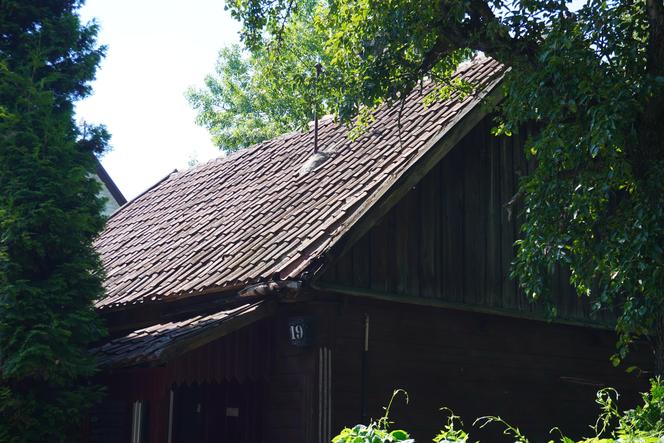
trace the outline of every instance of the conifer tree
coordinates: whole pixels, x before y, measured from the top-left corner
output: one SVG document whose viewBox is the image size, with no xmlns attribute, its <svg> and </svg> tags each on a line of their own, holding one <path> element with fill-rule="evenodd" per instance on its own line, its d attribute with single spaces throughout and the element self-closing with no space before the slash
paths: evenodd
<svg viewBox="0 0 664 443">
<path fill-rule="evenodd" d="M 76 441 L 81 417 L 101 392 L 87 381 L 96 368 L 88 350 L 89 344 L 103 336 L 103 328 L 93 308 L 93 302 L 102 292 L 102 267 L 91 243 L 102 227 L 101 201 L 93 174 L 96 166 L 95 155 L 104 150 L 109 137 L 103 126 L 79 129 L 75 123 L 73 102 L 91 93 L 90 83 L 105 50 L 96 44 L 97 25 L 81 23 L 77 14 L 82 2 L 74 0 L 11 0 L 0 3 L 0 442 L 27 442 Z"/>
</svg>

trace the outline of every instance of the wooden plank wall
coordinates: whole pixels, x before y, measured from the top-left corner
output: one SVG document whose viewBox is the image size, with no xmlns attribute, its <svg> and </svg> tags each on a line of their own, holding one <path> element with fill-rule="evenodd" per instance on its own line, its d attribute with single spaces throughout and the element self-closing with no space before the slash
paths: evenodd
<svg viewBox="0 0 664 443">
<path fill-rule="evenodd" d="M 516 193 L 519 180 L 533 170 L 523 154 L 526 132 L 510 137 L 495 137 L 490 134 L 492 120 L 488 116 L 462 140 L 442 161 L 331 268 L 320 278 L 323 286 L 349 290 L 358 289 L 372 293 L 423 300 L 438 300 L 467 307 L 480 307 L 513 314 L 542 317 L 548 314 L 542 303 L 532 304 L 508 275 L 514 258 L 514 241 L 518 238 L 522 207 L 514 207 L 511 217 L 504 206 Z M 552 281 L 559 320 L 566 320 L 610 324 L 611 316 L 606 313 L 591 316 L 588 300 L 579 299 L 569 284 L 567 273 L 558 271 Z"/>
<path fill-rule="evenodd" d="M 288 342 L 288 320 L 289 316 L 309 315 L 309 311 L 306 307 L 299 304 L 291 305 L 281 305 L 274 321 L 274 328 L 271 333 L 274 345 L 274 362 L 273 369 L 267 384 L 263 433 L 265 440 L 276 443 L 315 442 L 317 433 L 316 418 L 317 411 L 316 406 L 316 347 L 301 348 L 293 346 Z"/>
<path fill-rule="evenodd" d="M 108 387 L 109 396 L 93 426 L 104 431 L 106 425 L 115 425 L 121 416 L 124 428 L 115 431 L 128 433 L 131 425 L 130 414 L 132 403 L 137 400 L 146 401 L 149 408 L 148 417 L 148 442 L 166 442 L 169 407 L 169 392 L 171 386 L 200 387 L 202 402 L 207 390 L 213 389 L 219 383 L 240 389 L 250 386 L 255 402 L 252 407 L 260 407 L 261 423 L 259 430 L 255 424 L 247 425 L 262 436 L 262 440 L 274 443 L 314 442 L 318 431 L 316 423 L 316 347 L 298 348 L 288 344 L 287 321 L 289 316 L 307 314 L 306 306 L 297 305 L 281 305 L 276 316 L 262 320 L 186 354 L 164 366 L 129 370 L 106 376 L 100 381 Z M 107 442 L 116 435 L 100 433 L 95 431 L 89 441 Z M 118 411 L 116 404 L 125 408 Z M 247 430 L 242 436 L 249 437 Z"/>
<path fill-rule="evenodd" d="M 621 406 L 632 406 L 647 381 L 610 364 L 609 357 L 615 350 L 615 336 L 611 331 L 408 304 L 339 296 L 339 303 L 332 297 L 314 307 L 319 313 L 319 326 L 328 330 L 333 362 L 333 432 L 360 422 L 362 382 L 361 367 L 365 315 L 369 316 L 369 348 L 366 380 L 368 417 L 379 418 L 394 388 L 406 389 L 411 399 L 407 406 L 400 398 L 395 403 L 391 417 L 398 427 L 412 431 L 417 441 L 429 441 L 445 423 L 439 408 L 446 406 L 463 416 L 469 430 L 475 417 L 491 414 L 499 415 L 527 432 L 532 441 L 549 441 L 548 431 L 554 426 L 561 426 L 566 432 L 579 437 L 587 432 L 596 417 L 595 393 L 600 387 L 613 386 L 621 391 Z M 499 428 L 483 433 L 472 427 L 472 441 L 502 441 Z M 647 369 L 650 360 L 648 354 L 637 350 L 631 356 L 635 364 Z"/>
</svg>

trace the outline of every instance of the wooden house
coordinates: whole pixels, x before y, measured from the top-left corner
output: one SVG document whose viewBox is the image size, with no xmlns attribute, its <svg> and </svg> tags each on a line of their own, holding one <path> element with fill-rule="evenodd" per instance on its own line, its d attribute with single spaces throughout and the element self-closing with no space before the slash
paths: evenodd
<svg viewBox="0 0 664 443">
<path fill-rule="evenodd" d="M 97 349 L 109 395 L 95 411 L 90 428 L 91 442 L 135 442 L 326 443 L 343 427 L 378 417 L 396 387 L 408 391 L 409 404 L 396 400 L 391 419 L 421 442 L 429 441 L 445 421 L 439 407 L 448 406 L 471 423 L 476 416 L 498 414 L 541 442 L 556 425 L 573 434 L 586 432 L 597 411 L 593 401 L 597 388 L 614 385 L 630 399 L 643 382 L 608 363 L 615 344 L 610 315 L 591 316 L 589 306 L 573 293 L 562 270 L 555 278 L 553 291 L 559 315 L 548 321 L 543 307 L 530 303 L 509 275 L 519 223 L 519 207 L 508 213 L 503 206 L 516 193 L 517 181 L 532 168 L 523 155 L 524 135 L 501 139 L 490 135 L 492 105 L 500 98 L 503 67 L 489 58 L 478 58 L 462 66 L 456 74 L 476 85 L 477 93 L 424 106 L 419 90 L 407 97 L 399 126 L 399 106 L 378 109 L 374 123 L 357 139 L 349 140 L 346 128 L 330 120 L 320 121 L 320 153 L 312 153 L 314 132 L 288 134 L 186 171 L 173 173 L 115 213 L 96 244 L 106 268 L 106 296 L 96 304 L 112 331 L 109 340 Z M 488 441 L 500 441 L 498 429 Z"/>
<path fill-rule="evenodd" d="M 100 196 L 104 198 L 105 200 L 103 211 L 103 216 L 109 216 L 127 202 L 124 196 L 103 166 L 99 160 L 97 160 L 97 165 L 95 177 L 100 185 Z"/>
</svg>

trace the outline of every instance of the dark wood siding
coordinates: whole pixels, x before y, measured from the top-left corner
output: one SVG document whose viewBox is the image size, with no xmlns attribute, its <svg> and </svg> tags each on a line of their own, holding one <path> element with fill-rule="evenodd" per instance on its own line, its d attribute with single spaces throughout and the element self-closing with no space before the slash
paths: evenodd
<svg viewBox="0 0 664 443">
<path fill-rule="evenodd" d="M 293 346 L 288 343 L 288 318 L 292 316 L 310 315 L 306 305 L 297 304 L 291 305 L 281 305 L 274 323 L 275 327 L 272 333 L 272 337 L 275 348 L 275 362 L 273 370 L 268 382 L 265 409 L 265 440 L 276 443 L 313 442 L 317 430 L 315 426 L 315 418 L 317 411 L 314 407 L 316 378 L 315 365 L 315 346 L 302 348 Z"/>
<path fill-rule="evenodd" d="M 315 420 L 317 411 L 314 407 L 316 391 L 316 346 L 300 348 L 288 344 L 287 325 L 288 318 L 294 315 L 309 315 L 304 304 L 285 304 L 280 306 L 276 315 L 245 327 L 222 338 L 184 354 L 160 367 L 127 369 L 113 374 L 106 374 L 101 382 L 107 386 L 108 396 L 91 421 L 91 441 L 128 441 L 128 433 L 131 428 L 131 408 L 134 401 L 143 400 L 148 408 L 148 442 L 154 443 L 167 441 L 170 390 L 175 388 L 173 442 L 182 441 L 193 428 L 206 437 L 192 437 L 194 441 L 218 441 L 214 437 L 218 432 L 236 442 L 269 441 L 273 443 L 314 442 L 317 431 Z M 240 413 L 239 420 L 225 419 L 225 406 L 239 407 Z M 200 423 L 193 419 L 201 410 L 206 414 L 199 417 Z M 114 434 L 106 433 L 107 427 L 117 427 Z M 242 437 L 232 437 L 234 432 Z"/>
<path fill-rule="evenodd" d="M 607 385 L 615 387 L 622 393 L 621 406 L 629 407 L 636 401 L 638 388 L 643 388 L 646 381 L 625 373 L 624 368 L 613 368 L 608 358 L 614 351 L 615 335 L 610 331 L 484 314 L 351 297 L 337 296 L 316 304 L 319 325 L 332 349 L 333 369 L 333 432 L 360 422 L 362 382 L 361 372 L 365 314 L 369 316 L 369 345 L 366 384 L 367 417 L 380 418 L 394 388 L 402 388 L 408 392 L 411 401 L 407 406 L 400 398 L 395 402 L 391 418 L 397 426 L 413 432 L 417 441 L 429 441 L 445 422 L 439 408 L 446 405 L 462 416 L 475 441 L 502 441 L 498 427 L 485 434 L 470 426 L 474 419 L 484 415 L 499 415 L 520 428 L 534 441 L 548 441 L 547 432 L 556 425 L 572 435 L 581 436 L 595 420 L 598 410 L 594 402 L 596 390 Z M 632 354 L 633 362 L 647 369 L 649 357 L 637 350 Z"/>
<path fill-rule="evenodd" d="M 90 443 L 120 443 L 129 442 L 131 437 L 131 403 L 124 401 L 111 399 L 96 405 L 91 412 L 88 427 L 88 437 L 87 441 Z"/>
<path fill-rule="evenodd" d="M 514 241 L 518 238 L 521 208 L 513 207 L 510 215 L 504 205 L 516 194 L 519 180 L 533 168 L 523 154 L 526 131 L 512 137 L 495 137 L 490 134 L 491 118 L 487 117 L 473 130 L 362 238 L 320 278 L 322 288 L 406 298 L 416 302 L 426 300 L 475 309 L 534 317 L 542 317 L 548 314 L 542 303 L 530 303 L 509 274 L 515 251 Z M 564 320 L 610 324 L 612 319 L 607 314 L 591 315 L 588 301 L 579 298 L 569 284 L 566 273 L 559 270 L 553 278 L 553 302 L 558 307 L 558 320 Z"/>
</svg>

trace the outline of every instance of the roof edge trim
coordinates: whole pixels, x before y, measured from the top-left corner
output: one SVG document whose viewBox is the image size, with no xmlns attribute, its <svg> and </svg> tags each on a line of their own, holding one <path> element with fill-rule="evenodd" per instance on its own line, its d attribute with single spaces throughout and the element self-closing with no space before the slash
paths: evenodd
<svg viewBox="0 0 664 443">
<path fill-rule="evenodd" d="M 110 193 L 117 202 L 120 207 L 127 203 L 127 200 L 103 166 L 100 160 L 97 157 L 97 175 L 107 188 Z"/>
</svg>

